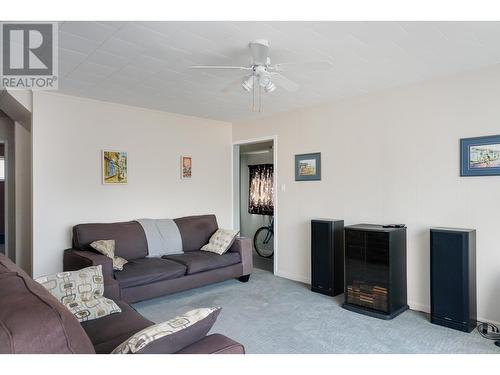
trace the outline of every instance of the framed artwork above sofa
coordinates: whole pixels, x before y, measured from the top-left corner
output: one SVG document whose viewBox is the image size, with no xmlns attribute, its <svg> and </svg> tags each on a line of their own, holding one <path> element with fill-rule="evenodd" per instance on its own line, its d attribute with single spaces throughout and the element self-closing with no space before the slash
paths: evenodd
<svg viewBox="0 0 500 375">
<path fill-rule="evenodd" d="M 102 153 L 102 158 L 101 162 L 102 166 L 102 183 L 107 185 L 110 184 L 128 184 L 128 152 L 117 151 L 103 150 Z"/>
</svg>

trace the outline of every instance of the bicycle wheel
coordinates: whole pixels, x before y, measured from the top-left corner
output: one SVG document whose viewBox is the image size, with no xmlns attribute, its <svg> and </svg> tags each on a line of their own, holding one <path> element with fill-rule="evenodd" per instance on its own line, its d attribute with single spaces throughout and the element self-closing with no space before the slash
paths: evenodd
<svg viewBox="0 0 500 375">
<path fill-rule="evenodd" d="M 274 248 L 273 231 L 268 227 L 260 227 L 257 231 L 254 236 L 254 246 L 256 251 L 261 257 L 270 258 L 274 255 Z"/>
</svg>

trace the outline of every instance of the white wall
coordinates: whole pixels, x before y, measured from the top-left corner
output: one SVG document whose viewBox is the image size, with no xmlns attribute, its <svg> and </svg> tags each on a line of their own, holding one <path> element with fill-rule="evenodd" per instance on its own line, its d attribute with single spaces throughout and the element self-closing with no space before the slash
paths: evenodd
<svg viewBox="0 0 500 375">
<path fill-rule="evenodd" d="M 464 178 L 459 176 L 459 138 L 466 137 L 500 134 L 500 68 L 496 67 L 473 73 L 349 99 L 330 104 L 257 119 L 238 122 L 233 125 L 233 141 L 277 135 L 278 154 L 277 159 L 279 185 L 286 184 L 286 192 L 278 191 L 278 275 L 306 282 L 310 281 L 310 240 L 309 221 L 316 217 L 330 217 L 344 219 L 346 224 L 363 223 L 406 223 L 408 227 L 408 296 L 411 308 L 428 311 L 430 302 L 429 291 L 429 228 L 433 226 L 473 227 L 477 229 L 477 272 L 478 314 L 481 319 L 500 321 L 500 177 L 486 177 Z M 322 152 L 322 182 L 294 182 L 294 154 Z"/>
<path fill-rule="evenodd" d="M 269 223 L 269 216 L 250 214 L 248 211 L 249 187 L 249 170 L 248 166 L 260 164 L 273 164 L 273 153 L 271 152 L 261 154 L 242 154 L 240 158 L 240 208 L 241 206 L 240 215 L 240 227 L 241 235 L 252 239 L 259 228 Z"/>
<path fill-rule="evenodd" d="M 33 96 L 33 257 L 33 271 L 34 277 L 62 270 L 62 251 L 71 245 L 70 229 L 73 225 L 86 222 L 108 222 L 148 217 L 157 218 L 164 217 L 173 218 L 187 215 L 216 213 L 220 227 L 229 227 L 231 223 L 231 124 L 227 123 L 107 103 L 44 92 L 36 92 Z M 101 185 L 101 149 L 114 149 L 129 152 L 129 184 L 122 186 Z M 189 180 L 180 180 L 180 158 L 182 154 L 191 155 L 193 159 L 193 178 Z"/>
</svg>

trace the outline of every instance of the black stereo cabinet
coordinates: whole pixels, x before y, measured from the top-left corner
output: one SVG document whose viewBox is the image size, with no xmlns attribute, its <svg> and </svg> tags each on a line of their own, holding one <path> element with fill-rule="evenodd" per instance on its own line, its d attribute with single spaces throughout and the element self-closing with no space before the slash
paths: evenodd
<svg viewBox="0 0 500 375">
<path fill-rule="evenodd" d="M 359 224 L 345 227 L 345 301 L 342 305 L 345 309 L 385 320 L 391 319 L 408 309 L 407 298 L 406 233 L 406 227 L 398 228 L 385 228 L 381 225 L 365 224 Z"/>
</svg>

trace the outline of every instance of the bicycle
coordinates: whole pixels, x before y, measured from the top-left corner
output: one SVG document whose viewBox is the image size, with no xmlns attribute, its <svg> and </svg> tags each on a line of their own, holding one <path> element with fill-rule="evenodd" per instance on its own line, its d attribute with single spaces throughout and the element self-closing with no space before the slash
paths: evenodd
<svg viewBox="0 0 500 375">
<path fill-rule="evenodd" d="M 274 233 L 274 218 L 272 218 L 269 225 L 261 227 L 256 232 L 253 239 L 254 247 L 258 255 L 265 258 L 271 258 L 274 253 L 274 239 L 273 241 Z"/>
</svg>

